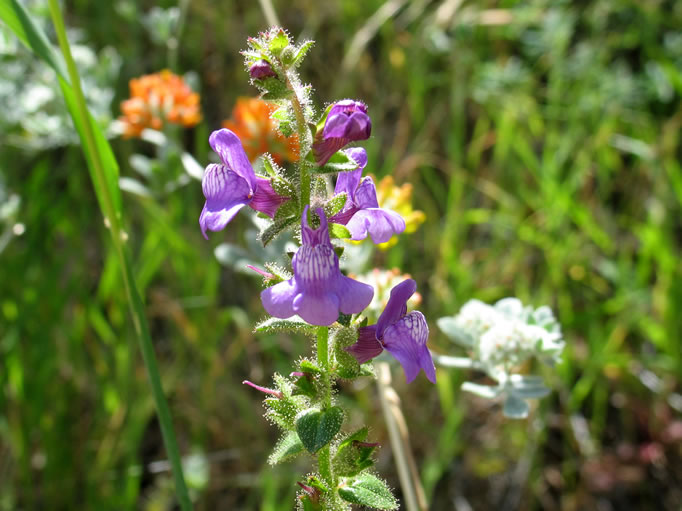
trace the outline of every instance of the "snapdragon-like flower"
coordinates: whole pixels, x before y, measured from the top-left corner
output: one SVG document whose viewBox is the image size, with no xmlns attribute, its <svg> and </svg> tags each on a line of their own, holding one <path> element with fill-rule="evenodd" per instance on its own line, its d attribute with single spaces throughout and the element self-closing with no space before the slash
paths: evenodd
<svg viewBox="0 0 682 511">
<path fill-rule="evenodd" d="M 209 139 L 210 146 L 220 157 L 222 164 L 211 164 L 207 167 L 202 180 L 202 187 L 206 200 L 199 221 L 203 236 L 207 239 L 207 230 L 216 231 L 222 230 L 242 208 L 247 205 L 273 218 L 281 203 L 288 199 L 276 194 L 268 179 L 256 176 L 239 139 L 233 132 L 227 129 L 213 131 Z"/>
<path fill-rule="evenodd" d="M 356 170 L 340 173 L 337 179 L 335 194 L 346 193 L 348 197 L 343 209 L 332 218 L 333 222 L 346 225 L 351 234 L 351 240 L 361 240 L 370 235 L 375 244 L 384 243 L 390 240 L 393 234 L 398 234 L 404 231 L 406 226 L 404 219 L 398 214 L 393 211 L 385 209 L 379 207 L 375 185 L 371 177 L 362 178 L 362 172 L 367 163 L 366 151 L 362 148 L 352 148 L 346 151 L 350 157 L 357 162 L 359 166 Z"/>
<path fill-rule="evenodd" d="M 351 142 L 368 139 L 371 133 L 371 120 L 367 113 L 367 107 L 364 103 L 353 100 L 342 100 L 333 105 L 328 113 L 323 130 L 316 135 L 313 148 L 317 165 L 323 165 L 339 150 Z"/>
<path fill-rule="evenodd" d="M 410 278 L 392 288 L 390 299 L 375 325 L 358 328 L 358 342 L 345 349 L 350 353 L 362 364 L 379 355 L 384 349 L 393 355 L 402 366 L 408 383 L 412 382 L 422 369 L 433 384 L 436 380 L 435 367 L 430 353 L 426 345 L 429 331 L 424 315 L 418 311 L 407 312 L 407 302 L 416 290 L 416 282 Z"/>
<path fill-rule="evenodd" d="M 309 206 L 306 206 L 302 215 L 301 228 L 302 245 L 293 257 L 292 264 L 295 277 L 264 290 L 261 294 L 262 303 L 268 314 L 280 318 L 288 318 L 296 314 L 310 324 L 322 326 L 329 326 L 337 320 L 340 312 L 346 314 L 360 313 L 372 301 L 373 291 L 371 286 L 363 284 L 343 275 L 339 269 L 339 261 L 329 237 L 328 223 L 322 208 L 315 209 L 321 222 L 319 228 L 313 230 L 308 224 L 307 218 Z"/>
</svg>

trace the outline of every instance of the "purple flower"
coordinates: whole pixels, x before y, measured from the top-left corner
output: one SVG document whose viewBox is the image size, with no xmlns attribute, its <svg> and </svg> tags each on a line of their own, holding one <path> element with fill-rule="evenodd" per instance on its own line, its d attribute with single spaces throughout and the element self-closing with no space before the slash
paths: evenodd
<svg viewBox="0 0 682 511">
<path fill-rule="evenodd" d="M 392 288 L 389 300 L 376 325 L 358 328 L 358 341 L 345 349 L 355 357 L 358 362 L 362 364 L 379 355 L 384 349 L 393 355 L 402 365 L 408 383 L 412 382 L 422 368 L 432 384 L 436 382 L 435 368 L 429 351 L 426 345 L 429 329 L 423 314 L 418 311 L 407 313 L 407 301 L 416 290 L 416 284 L 414 280 L 408 279 Z"/>
<path fill-rule="evenodd" d="M 307 221 L 308 205 L 302 215 L 301 231 L 302 237 L 302 245 L 294 256 L 292 262 L 294 278 L 263 290 L 261 294 L 262 303 L 268 314 L 280 318 L 288 318 L 296 314 L 310 324 L 324 326 L 332 325 L 337 319 L 340 312 L 347 314 L 359 313 L 369 305 L 373 296 L 373 288 L 368 285 L 358 282 L 343 275 L 339 269 L 339 260 L 330 241 L 327 220 L 321 208 L 316 209 L 320 222 L 320 227 L 316 229 L 310 228 Z"/>
<path fill-rule="evenodd" d="M 206 200 L 199 221 L 203 236 L 208 240 L 207 230 L 216 231 L 222 230 L 245 204 L 273 218 L 281 203 L 289 199 L 276 194 L 268 179 L 256 176 L 239 139 L 233 132 L 227 129 L 220 129 L 212 133 L 209 139 L 210 146 L 220 157 L 222 164 L 211 164 L 207 166 L 202 181 L 202 187 Z"/>
<path fill-rule="evenodd" d="M 376 188 L 371 177 L 362 178 L 362 172 L 367 163 L 366 151 L 362 148 L 351 148 L 346 151 L 359 165 L 357 170 L 339 173 L 335 189 L 335 194 L 346 193 L 348 197 L 343 209 L 331 218 L 332 222 L 346 225 L 350 232 L 352 240 L 363 240 L 369 234 L 375 244 L 383 243 L 389 241 L 393 234 L 398 234 L 404 231 L 406 226 L 404 219 L 398 214 L 390 210 L 380 208 L 377 199 Z"/>
<path fill-rule="evenodd" d="M 322 132 L 317 134 L 313 145 L 313 151 L 318 165 L 324 165 L 331 157 L 335 153 L 350 142 L 368 139 L 371 133 L 371 120 L 367 113 L 367 106 L 361 102 L 352 100 L 342 100 L 333 105 L 328 113 Z"/>
</svg>

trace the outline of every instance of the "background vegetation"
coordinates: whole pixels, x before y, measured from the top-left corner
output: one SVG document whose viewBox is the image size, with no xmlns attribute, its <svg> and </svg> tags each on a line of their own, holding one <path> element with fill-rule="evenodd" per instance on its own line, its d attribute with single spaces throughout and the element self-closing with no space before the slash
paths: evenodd
<svg viewBox="0 0 682 511">
<path fill-rule="evenodd" d="M 396 372 L 395 378 L 431 509 L 678 509 L 682 496 L 682 353 L 680 349 L 682 296 L 682 181 L 680 131 L 682 124 L 682 4 L 673 0 L 548 1 L 390 0 L 274 1 L 281 22 L 295 36 L 318 41 L 302 71 L 321 101 L 350 97 L 366 100 L 375 126 L 367 146 L 372 173 L 414 184 L 414 206 L 427 214 L 426 224 L 391 250 L 375 254 L 376 263 L 410 273 L 418 281 L 435 353 L 457 354 L 456 348 L 435 328 L 435 318 L 453 314 L 470 297 L 491 301 L 514 294 L 529 304 L 551 304 L 563 326 L 567 346 L 564 363 L 548 376 L 555 390 L 526 421 L 504 420 L 498 407 L 457 390 L 465 375 L 439 370 L 436 388 L 422 378 L 408 388 Z M 71 125 L 65 121 L 53 77 L 0 25 L 0 222 L 0 478 L 0 509 L 173 509 L 172 486 L 147 380 L 132 333 L 120 276 Z M 260 397 L 239 383 L 245 378 L 262 383 L 273 371 L 288 372 L 292 360 L 310 349 L 306 341 L 294 336 L 254 337 L 250 327 L 262 315 L 256 279 L 217 262 L 212 250 L 223 241 L 246 244 L 250 223 L 244 216 L 205 242 L 196 223 L 204 199 L 197 180 L 152 198 L 124 194 L 130 245 L 182 451 L 191 457 L 187 470 L 198 509 L 291 509 L 297 472 L 286 466 L 270 468 L 265 461 L 277 433 L 261 416 Z M 104 126 L 117 115 L 130 78 L 167 68 L 189 75 L 201 95 L 204 122 L 183 134 L 184 146 L 202 165 L 210 161 L 207 135 L 229 116 L 237 96 L 252 95 L 239 53 L 248 35 L 268 27 L 257 2 L 107 2 L 76 0 L 64 5 L 91 106 Z M 374 386 L 342 388 L 383 446 L 378 467 L 396 489 L 398 484 Z M 139 153 L 154 156 L 153 147 L 141 140 L 112 140 L 124 176 L 137 176 L 129 156 Z M 161 181 L 179 170 L 172 157 L 151 170 Z M 42 4 L 29 1 L 32 12 L 49 24 Z"/>
</svg>

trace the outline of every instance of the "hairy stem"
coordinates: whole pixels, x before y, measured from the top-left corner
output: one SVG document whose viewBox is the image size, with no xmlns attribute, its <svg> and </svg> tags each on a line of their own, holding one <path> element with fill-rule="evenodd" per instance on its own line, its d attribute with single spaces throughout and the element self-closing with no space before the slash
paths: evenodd
<svg viewBox="0 0 682 511">
<path fill-rule="evenodd" d="M 302 212 L 306 205 L 310 205 L 310 191 L 311 181 L 310 172 L 308 168 L 309 164 L 306 157 L 312 146 L 312 138 L 308 127 L 304 109 L 299 93 L 300 86 L 298 80 L 295 76 L 291 76 L 292 71 L 286 72 L 286 83 L 288 88 L 294 93 L 291 102 L 296 121 L 296 130 L 299 141 L 299 156 L 297 164 L 299 170 L 300 188 L 300 206 Z"/>
<path fill-rule="evenodd" d="M 331 407 L 331 383 L 329 362 L 328 343 L 328 327 L 323 326 L 318 328 L 317 335 L 317 359 L 321 372 L 322 382 L 324 387 L 323 404 L 324 409 Z M 331 454 L 330 445 L 325 445 L 318 453 L 318 461 L 320 473 L 325 483 L 332 489 L 335 487 L 335 483 L 333 471 L 331 463 Z"/>
</svg>

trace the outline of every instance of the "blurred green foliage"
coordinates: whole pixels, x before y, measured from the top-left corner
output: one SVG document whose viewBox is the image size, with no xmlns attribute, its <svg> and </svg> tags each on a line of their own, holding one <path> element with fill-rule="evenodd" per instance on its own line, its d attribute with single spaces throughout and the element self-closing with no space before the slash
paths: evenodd
<svg viewBox="0 0 682 511">
<path fill-rule="evenodd" d="M 423 379 L 408 387 L 396 379 L 431 509 L 583 509 L 676 509 L 682 499 L 682 458 L 680 451 L 682 296 L 682 182 L 680 134 L 682 123 L 682 4 L 673 0 L 548 1 L 295 1 L 274 3 L 282 24 L 294 34 L 317 41 L 302 71 L 324 102 L 351 96 L 368 102 L 375 129 L 367 146 L 371 172 L 414 184 L 415 206 L 427 213 L 427 223 L 388 252 L 375 254 L 375 263 L 411 273 L 425 299 L 421 309 L 432 323 L 431 348 L 439 353 L 459 353 L 435 327 L 435 318 L 454 314 L 469 297 L 489 301 L 513 295 L 532 305 L 550 304 L 561 322 L 567 344 L 564 363 L 546 377 L 555 390 L 526 421 L 505 421 L 498 407 L 458 391 L 461 381 L 480 376 L 439 370 L 436 388 Z M 0 509 L 171 509 L 170 475 L 144 371 L 135 346 L 119 273 L 78 146 L 56 147 L 44 130 L 31 149 L 15 141 L 37 133 L 16 113 L 28 103 L 6 101 L 7 91 L 45 72 L 3 34 L 0 98 L 3 108 L 0 166 L 5 197 L 20 196 L 20 209 L 12 216 L 26 231 L 8 241 L 0 255 Z M 288 371 L 292 360 L 310 350 L 301 336 L 253 336 L 251 326 L 262 317 L 257 279 L 220 265 L 212 250 L 222 242 L 243 244 L 251 226 L 244 217 L 205 243 L 196 224 L 203 200 L 198 181 L 153 199 L 124 194 L 130 244 L 183 454 L 192 455 L 187 479 L 194 485 L 197 509 L 290 509 L 296 470 L 265 465 L 276 434 L 261 416 L 260 397 L 239 384 L 243 378 L 267 384 L 267 374 Z M 109 115 L 116 117 L 130 78 L 167 67 L 196 75 L 206 121 L 183 136 L 185 147 L 202 164 L 209 162 L 207 135 L 229 116 L 235 97 L 252 94 L 238 51 L 246 46 L 246 37 L 267 27 L 256 2 L 94 2 L 75 0 L 66 4 L 67 22 L 92 55 L 120 55 L 120 73 L 111 75 L 102 59 L 93 86 L 116 91 Z M 372 386 L 340 389 L 361 416 L 371 418 L 373 439 L 383 443 L 378 469 L 397 488 L 388 442 Z M 117 139 L 112 141 L 124 176 L 135 176 L 128 160 L 133 153 L 154 154 L 145 142 Z M 59 144 L 71 142 L 67 124 L 55 128 Z M 34 69 L 32 76 L 10 73 L 14 65 Z"/>
</svg>

